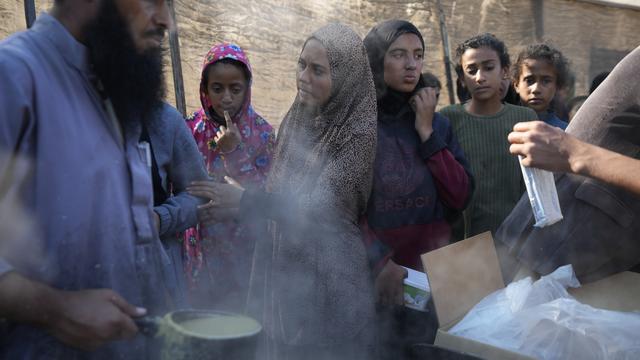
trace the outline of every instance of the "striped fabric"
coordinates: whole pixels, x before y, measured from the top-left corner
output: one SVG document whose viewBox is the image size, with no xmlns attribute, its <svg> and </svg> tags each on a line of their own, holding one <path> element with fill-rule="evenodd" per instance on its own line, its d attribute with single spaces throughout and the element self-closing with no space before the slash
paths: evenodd
<svg viewBox="0 0 640 360">
<path fill-rule="evenodd" d="M 440 113 L 450 119 L 454 133 L 457 137 L 471 166 L 471 170 L 475 177 L 475 191 L 472 199 L 464 214 L 464 238 L 468 237 L 487 231 L 495 232 L 502 222 L 511 211 L 525 190 L 517 157 L 510 154 L 508 150 L 509 146 L 507 137 L 516 122 L 528 121 L 537 119 L 536 113 L 528 108 L 509 104 L 505 104 L 500 112 L 490 116 L 478 116 L 468 113 L 461 104 L 455 104 L 442 109 Z M 461 238 L 463 229 L 457 229 L 456 234 Z"/>
</svg>

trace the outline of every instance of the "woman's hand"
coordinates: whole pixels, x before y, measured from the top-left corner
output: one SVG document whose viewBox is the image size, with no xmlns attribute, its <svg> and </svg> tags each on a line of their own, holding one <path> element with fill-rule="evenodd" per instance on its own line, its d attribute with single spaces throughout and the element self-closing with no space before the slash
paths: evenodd
<svg viewBox="0 0 640 360">
<path fill-rule="evenodd" d="M 407 276 L 407 271 L 402 267 L 391 260 L 389 260 L 377 277 L 375 281 L 375 290 L 378 303 L 385 306 L 402 305 L 404 304 L 404 286 L 403 281 Z"/>
<path fill-rule="evenodd" d="M 214 140 L 219 148 L 224 153 L 232 152 L 238 146 L 241 141 L 241 137 L 240 132 L 238 128 L 232 121 L 227 111 L 225 111 L 224 116 L 228 127 L 221 126 L 217 132 Z"/>
<path fill-rule="evenodd" d="M 428 140 L 433 132 L 433 119 L 437 102 L 436 89 L 431 87 L 421 88 L 410 100 L 410 103 L 412 108 L 416 114 L 415 124 L 415 128 L 419 135 L 422 142 Z"/>
</svg>

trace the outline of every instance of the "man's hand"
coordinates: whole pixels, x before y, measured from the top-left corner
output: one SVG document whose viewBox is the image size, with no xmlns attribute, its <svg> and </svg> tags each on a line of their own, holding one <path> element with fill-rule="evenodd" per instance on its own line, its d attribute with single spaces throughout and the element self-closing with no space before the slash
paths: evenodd
<svg viewBox="0 0 640 360">
<path fill-rule="evenodd" d="M 375 286 L 377 302 L 385 306 L 400 305 L 404 305 L 404 286 L 403 281 L 407 276 L 407 271 L 402 267 L 391 260 L 389 260 L 377 277 L 375 281 Z"/>
<path fill-rule="evenodd" d="M 423 142 L 429 139 L 433 131 L 433 119 L 437 102 L 437 89 L 430 87 L 420 89 L 410 100 L 410 103 L 412 108 L 416 114 L 415 124 L 415 128 Z"/>
<path fill-rule="evenodd" d="M 133 338 L 139 330 L 131 318 L 145 315 L 146 309 L 138 308 L 130 304 L 112 290 L 104 289 L 97 290 L 67 291 L 59 291 L 59 297 L 55 311 L 47 327 L 50 333 L 63 342 L 69 345 L 86 350 L 93 350 L 111 341 Z"/>
<path fill-rule="evenodd" d="M 228 113 L 225 110 L 224 115 L 227 125 L 227 127 L 221 126 L 217 132 L 214 140 L 223 153 L 233 152 L 236 148 L 241 141 L 241 137 L 240 132 L 238 128 L 232 121 Z"/>
<path fill-rule="evenodd" d="M 136 308 L 128 303 L 114 291 L 106 289 L 67 291 L 57 290 L 37 281 L 33 281 L 15 272 L 11 271 L 0 276 L 0 316 L 14 322 L 30 324 L 44 328 L 61 341 L 70 346 L 86 350 L 93 350 L 108 342 L 134 337 L 138 330 L 131 317 L 143 316 L 147 311 L 142 308 Z"/>
<path fill-rule="evenodd" d="M 624 189 L 634 193 L 640 195 L 640 161 L 636 159 L 581 141 L 559 129 L 538 121 L 515 124 L 513 132 L 509 134 L 508 139 L 511 144 L 509 152 L 524 156 L 523 165 L 535 167 L 558 172 L 567 172 L 587 176 Z"/>
<path fill-rule="evenodd" d="M 574 137 L 557 128 L 540 121 L 533 121 L 515 124 L 513 131 L 508 136 L 508 140 L 511 144 L 510 151 L 513 154 L 520 155 L 524 157 L 522 161 L 523 165 L 534 167 L 556 172 L 578 172 L 579 161 L 582 151 L 583 143 Z"/>
</svg>

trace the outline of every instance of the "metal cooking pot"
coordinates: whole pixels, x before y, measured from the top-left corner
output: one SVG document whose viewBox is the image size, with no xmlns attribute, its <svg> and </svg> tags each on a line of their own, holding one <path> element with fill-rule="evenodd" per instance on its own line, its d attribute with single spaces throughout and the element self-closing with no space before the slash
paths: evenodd
<svg viewBox="0 0 640 360">
<path fill-rule="evenodd" d="M 162 342 L 161 359 L 217 359 L 240 360 L 254 360 L 256 356 L 257 341 L 262 329 L 259 322 L 247 316 L 227 312 L 202 310 L 179 310 L 167 314 L 163 317 L 144 317 L 135 319 L 136 324 L 143 335 L 159 337 Z"/>
</svg>

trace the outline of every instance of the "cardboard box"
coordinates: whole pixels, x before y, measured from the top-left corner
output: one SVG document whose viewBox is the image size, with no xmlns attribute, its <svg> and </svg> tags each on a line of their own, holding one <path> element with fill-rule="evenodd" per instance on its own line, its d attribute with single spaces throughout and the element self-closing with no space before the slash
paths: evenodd
<svg viewBox="0 0 640 360">
<path fill-rule="evenodd" d="M 471 308 L 490 293 L 505 288 L 491 232 L 487 232 L 422 255 L 423 264 L 426 271 L 440 327 L 437 332 L 435 345 L 456 351 L 470 354 L 487 359 L 532 359 L 534 358 L 458 336 L 449 334 L 448 330 L 464 317 Z M 579 301 L 592 306 L 611 310 L 626 311 L 640 311 L 640 273 L 624 272 L 570 291 L 573 296 Z"/>
</svg>

